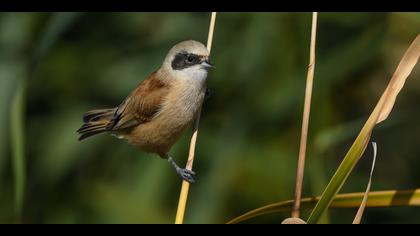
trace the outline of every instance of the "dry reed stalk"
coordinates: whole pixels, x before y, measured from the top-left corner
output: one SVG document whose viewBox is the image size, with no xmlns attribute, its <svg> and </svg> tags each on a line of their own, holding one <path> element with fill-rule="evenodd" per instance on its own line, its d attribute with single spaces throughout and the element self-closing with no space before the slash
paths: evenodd
<svg viewBox="0 0 420 236">
<path fill-rule="evenodd" d="M 186 205 L 188 197 L 189 189 L 190 184 L 184 180 L 182 183 L 178 206 L 176 215 L 175 224 L 183 224 L 184 220 Z M 201 107 L 200 105 L 194 124 L 193 130 L 193 134 L 190 142 L 190 146 L 188 160 L 186 165 L 186 169 L 192 170 L 193 163 L 195 154 L 195 150 L 198 133 L 198 130 L 201 113 Z M 207 48 L 210 54 L 212 43 L 216 17 L 216 12 L 212 12 L 211 17 L 208 36 L 207 44 Z"/>
<path fill-rule="evenodd" d="M 313 84 L 315 61 L 316 30 L 317 24 L 317 12 L 313 12 L 312 17 L 311 44 L 310 42 L 310 57 L 308 69 L 306 86 L 304 106 L 302 125 L 300 144 L 298 165 L 297 170 L 296 188 L 295 193 L 294 203 L 292 211 L 292 218 L 300 218 L 300 205 L 302 190 L 304 171 L 307 141 L 310 112 L 311 99 Z"/>
<path fill-rule="evenodd" d="M 369 195 L 371 187 L 372 179 L 373 174 L 375 166 L 377 153 L 377 146 L 376 142 L 372 142 L 374 154 L 373 156 L 373 160 L 371 170 L 367 187 L 360 206 L 353 221 L 353 224 L 360 224 L 366 207 L 367 205 Z"/>
</svg>

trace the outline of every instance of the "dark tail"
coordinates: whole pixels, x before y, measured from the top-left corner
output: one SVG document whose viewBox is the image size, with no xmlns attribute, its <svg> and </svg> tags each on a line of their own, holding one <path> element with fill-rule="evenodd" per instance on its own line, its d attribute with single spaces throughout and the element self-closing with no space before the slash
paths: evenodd
<svg viewBox="0 0 420 236">
<path fill-rule="evenodd" d="M 81 128 L 76 131 L 80 134 L 80 136 L 78 140 L 82 140 L 91 136 L 108 131 L 112 129 L 113 120 L 116 109 L 117 108 L 114 108 L 110 109 L 103 109 L 93 110 L 86 112 L 83 116 L 83 121 L 84 123 Z"/>
</svg>

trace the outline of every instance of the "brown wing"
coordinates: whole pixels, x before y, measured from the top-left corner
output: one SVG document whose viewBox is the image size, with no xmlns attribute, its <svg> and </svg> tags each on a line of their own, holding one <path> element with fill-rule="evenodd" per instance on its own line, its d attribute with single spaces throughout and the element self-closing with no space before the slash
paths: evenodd
<svg viewBox="0 0 420 236">
<path fill-rule="evenodd" d="M 159 110 L 161 106 L 163 98 L 166 95 L 169 88 L 167 84 L 164 83 L 156 77 L 156 72 L 154 72 L 145 80 L 140 83 L 137 87 L 122 103 L 117 109 L 114 116 L 114 124 L 112 130 L 117 130 L 129 128 L 146 122 L 150 121 L 153 117 Z"/>
</svg>

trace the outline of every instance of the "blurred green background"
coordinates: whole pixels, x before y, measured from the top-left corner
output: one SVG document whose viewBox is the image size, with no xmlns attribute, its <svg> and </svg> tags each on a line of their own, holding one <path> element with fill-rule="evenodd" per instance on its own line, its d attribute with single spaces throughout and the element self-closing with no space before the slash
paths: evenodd
<svg viewBox="0 0 420 236">
<path fill-rule="evenodd" d="M 81 114 L 90 109 L 117 106 L 137 84 L 159 66 L 170 47 L 183 40 L 192 39 L 206 43 L 210 13 L 0 13 L 0 223 L 173 223 L 175 215 L 181 182 L 171 166 L 156 156 L 144 153 L 106 134 L 81 142 L 77 141 L 76 131 L 81 124 Z M 204 106 L 199 135 L 194 169 L 198 174 L 198 182 L 191 187 L 185 223 L 223 223 L 251 209 L 293 197 L 310 37 L 311 13 L 218 13 L 212 51 L 212 60 L 217 67 L 209 75 L 208 85 L 214 93 Z M 320 195 L 382 93 L 404 52 L 420 30 L 420 13 L 320 13 L 318 21 L 317 56 L 304 190 L 304 196 Z M 405 86 L 389 119 L 375 130 L 372 140 L 378 142 L 378 158 L 371 191 L 390 189 L 409 189 L 420 187 L 420 166 L 418 134 L 420 130 L 420 71 L 417 65 Z M 363 221 L 369 223 L 420 223 L 420 209 L 416 208 L 367 209 Z M 373 151 L 369 146 L 363 158 L 341 192 L 365 191 Z M 186 133 L 171 151 L 178 163 L 184 165 L 187 157 L 190 133 Z M 350 223 L 357 210 L 332 210 L 324 222 Z M 247 221 L 251 223 L 279 223 L 289 214 L 274 214 Z M 19 190 L 25 184 L 21 216 L 15 212 L 15 174 Z M 21 118 L 24 127 L 18 126 Z"/>
</svg>

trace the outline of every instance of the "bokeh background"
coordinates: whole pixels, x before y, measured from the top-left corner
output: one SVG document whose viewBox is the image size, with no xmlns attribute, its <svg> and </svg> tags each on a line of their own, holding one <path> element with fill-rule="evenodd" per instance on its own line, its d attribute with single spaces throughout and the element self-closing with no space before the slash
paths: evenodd
<svg viewBox="0 0 420 236">
<path fill-rule="evenodd" d="M 210 13 L 0 13 L 0 223 L 173 223 L 181 182 L 171 166 L 156 156 L 144 153 L 106 134 L 81 142 L 77 141 L 76 131 L 81 124 L 81 114 L 90 109 L 117 106 L 138 83 L 159 66 L 170 47 L 182 40 L 193 39 L 206 42 Z M 311 13 L 218 13 L 211 59 L 217 67 L 209 75 L 208 85 L 214 93 L 204 105 L 194 166 L 199 181 L 190 189 L 186 223 L 223 223 L 251 209 L 293 197 L 309 46 Z M 304 196 L 320 195 L 383 91 L 404 52 L 420 30 L 420 13 L 320 13 L 318 23 L 317 56 L 304 190 Z M 420 188 L 419 156 L 420 110 L 420 72 L 417 66 L 399 97 L 391 117 L 374 131 L 373 138 L 379 149 L 372 190 Z M 367 209 L 364 219 L 365 223 L 420 223 L 420 208 Z M 370 146 L 341 192 L 364 191 L 367 183 L 372 153 Z M 181 165 L 185 165 L 190 135 L 188 131 L 170 152 Z M 357 210 L 331 210 L 323 222 L 350 223 Z M 22 212 L 19 216 L 15 211 L 15 175 L 19 186 L 25 182 Z M 274 214 L 247 221 L 251 223 L 279 223 L 289 214 Z M 19 111 L 23 111 L 23 127 L 19 127 Z M 22 162 L 15 158 L 20 155 L 24 157 Z"/>
</svg>

